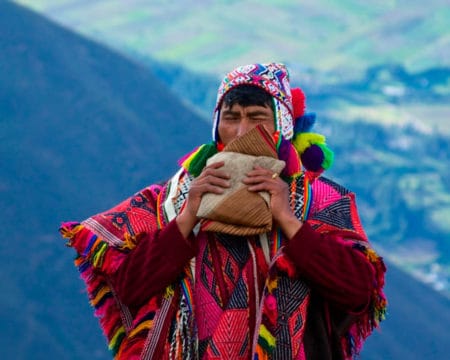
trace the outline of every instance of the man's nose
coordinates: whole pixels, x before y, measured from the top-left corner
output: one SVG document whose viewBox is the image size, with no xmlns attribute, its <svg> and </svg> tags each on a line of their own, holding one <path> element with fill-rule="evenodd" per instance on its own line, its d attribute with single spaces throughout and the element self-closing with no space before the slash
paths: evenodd
<svg viewBox="0 0 450 360">
<path fill-rule="evenodd" d="M 250 122 L 245 118 L 243 118 L 240 122 L 239 124 L 237 136 L 241 136 L 243 135 L 250 130 Z"/>
</svg>

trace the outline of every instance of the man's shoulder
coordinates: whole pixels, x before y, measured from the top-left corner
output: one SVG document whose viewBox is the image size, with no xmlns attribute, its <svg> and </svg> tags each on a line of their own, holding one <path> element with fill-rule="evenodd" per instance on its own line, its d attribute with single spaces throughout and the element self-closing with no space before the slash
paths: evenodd
<svg viewBox="0 0 450 360">
<path fill-rule="evenodd" d="M 329 178 L 324 176 L 321 176 L 315 180 L 312 184 L 313 191 L 315 189 L 320 189 L 323 191 L 327 189 L 330 191 L 333 191 L 338 193 L 343 196 L 353 193 L 350 189 L 343 185 Z"/>
</svg>

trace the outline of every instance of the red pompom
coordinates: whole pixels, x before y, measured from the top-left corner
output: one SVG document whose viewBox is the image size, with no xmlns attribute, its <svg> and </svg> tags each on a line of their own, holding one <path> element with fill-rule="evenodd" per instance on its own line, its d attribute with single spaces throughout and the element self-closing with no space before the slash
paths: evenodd
<svg viewBox="0 0 450 360">
<path fill-rule="evenodd" d="M 278 315 L 277 308 L 277 304 L 276 299 L 273 294 L 268 294 L 265 300 L 264 305 L 264 313 L 272 326 L 275 326 L 277 322 Z"/>
<path fill-rule="evenodd" d="M 279 270 L 284 272 L 291 278 L 295 277 L 296 273 L 296 269 L 294 264 L 284 256 L 277 257 L 276 264 Z"/>
<path fill-rule="evenodd" d="M 305 101 L 306 99 L 304 92 L 299 88 L 292 88 L 291 90 L 293 109 L 294 120 L 295 119 L 304 115 L 306 107 Z"/>
</svg>

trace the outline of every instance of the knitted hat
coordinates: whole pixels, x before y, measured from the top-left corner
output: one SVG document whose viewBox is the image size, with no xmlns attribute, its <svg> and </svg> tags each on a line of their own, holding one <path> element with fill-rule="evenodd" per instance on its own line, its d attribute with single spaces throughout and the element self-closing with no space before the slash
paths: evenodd
<svg viewBox="0 0 450 360">
<path fill-rule="evenodd" d="M 294 112 L 288 71 L 284 64 L 270 63 L 268 64 L 252 64 L 239 67 L 227 74 L 219 87 L 216 105 L 213 117 L 213 140 L 217 142 L 218 138 L 217 130 L 220 113 L 220 109 L 224 95 L 233 88 L 240 85 L 253 85 L 261 88 L 271 94 L 274 100 L 274 106 L 276 129 L 281 132 L 285 139 L 290 140 L 293 136 L 293 118 Z"/>
<path fill-rule="evenodd" d="M 317 176 L 324 170 L 330 167 L 333 161 L 333 152 L 327 147 L 324 135 L 312 133 L 310 131 L 315 122 L 315 114 L 305 114 L 305 95 L 299 87 L 291 89 L 288 70 L 284 64 L 278 63 L 269 63 L 267 64 L 251 64 L 238 67 L 226 75 L 219 88 L 213 118 L 213 126 L 212 133 L 214 142 L 218 142 L 218 126 L 222 101 L 228 91 L 240 85 L 253 85 L 263 89 L 272 96 L 276 130 L 280 132 L 282 136 L 277 146 L 280 154 L 284 154 L 283 160 L 287 160 L 288 165 L 285 170 L 289 173 L 289 168 L 293 161 L 296 156 L 292 156 L 291 144 L 295 147 L 304 167 Z M 293 168 L 298 167 L 293 164 Z"/>
</svg>

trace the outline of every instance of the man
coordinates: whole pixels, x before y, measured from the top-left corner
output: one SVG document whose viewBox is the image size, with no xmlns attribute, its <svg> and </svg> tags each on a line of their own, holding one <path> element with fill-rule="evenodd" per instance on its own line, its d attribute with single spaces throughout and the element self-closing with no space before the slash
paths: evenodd
<svg viewBox="0 0 450 360">
<path fill-rule="evenodd" d="M 60 230 L 79 254 L 75 262 L 87 284 L 89 296 L 115 357 L 121 359 L 349 359 L 359 352 L 364 340 L 383 317 L 386 303 L 382 290 L 385 270 L 382 260 L 370 247 L 359 220 L 353 194 L 341 186 L 319 175 L 330 165 L 332 155 L 321 135 L 310 133 L 313 117 L 304 113 L 304 97 L 299 89 L 290 89 L 288 74 L 283 64 L 249 64 L 234 70 L 226 76 L 219 89 L 217 104 L 214 114 L 213 142 L 202 146 L 184 159 L 180 171 L 165 184 L 150 186 L 110 210 L 78 223 L 65 223 Z M 236 161 L 215 160 L 218 155 L 230 156 L 248 136 L 256 136 L 248 142 L 251 152 L 259 140 L 274 156 L 271 162 L 284 161 L 282 172 L 263 166 L 254 166 L 242 172 L 240 180 L 230 166 L 261 158 L 260 153 L 238 157 Z M 250 206 L 253 216 L 242 216 L 249 198 L 258 200 L 265 193 L 267 205 Z M 220 200 L 200 217 L 201 208 L 212 196 Z M 258 215 L 268 209 L 271 218 L 262 225 Z M 231 193 L 237 189 L 241 195 L 233 198 Z"/>
</svg>

